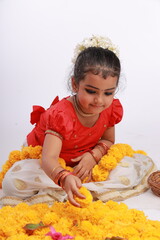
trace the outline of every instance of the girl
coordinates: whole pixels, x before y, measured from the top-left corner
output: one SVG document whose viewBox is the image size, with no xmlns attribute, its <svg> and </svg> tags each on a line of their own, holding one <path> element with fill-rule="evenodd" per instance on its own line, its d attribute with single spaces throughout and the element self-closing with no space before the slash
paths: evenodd
<svg viewBox="0 0 160 240">
<path fill-rule="evenodd" d="M 35 107 L 31 115 L 31 122 L 37 124 L 27 137 L 27 144 L 32 146 L 43 145 L 41 171 L 42 172 L 38 175 L 41 183 L 40 187 L 30 180 L 40 166 L 36 161 L 37 167 L 34 166 L 34 160 L 23 160 L 17 164 L 21 171 L 15 171 L 15 165 L 9 170 L 5 176 L 2 186 L 3 190 L 6 195 L 13 195 L 24 199 L 31 196 L 36 193 L 41 189 L 49 187 L 49 183 L 45 186 L 45 179 L 49 177 L 52 185 L 57 184 L 64 189 L 68 196 L 69 201 L 75 206 L 81 206 L 74 200 L 74 195 L 81 198 L 85 197 L 77 190 L 81 187 L 83 179 L 91 180 L 91 172 L 93 167 L 98 163 L 101 158 L 108 150 L 115 140 L 115 125 L 121 121 L 123 112 L 121 102 L 117 99 L 113 99 L 118 86 L 121 69 L 120 61 L 114 52 L 108 49 L 113 46 L 108 45 L 103 48 L 99 46 L 93 47 L 88 47 L 81 51 L 77 57 L 75 62 L 73 74 L 71 81 L 72 90 L 74 94 L 59 101 L 57 97 L 53 102 L 49 109 L 45 110 L 40 107 Z M 59 157 L 63 158 L 68 166 L 74 167 L 74 171 L 71 173 L 61 167 L 58 161 Z M 25 172 L 29 163 L 31 166 L 30 172 Z"/>
</svg>

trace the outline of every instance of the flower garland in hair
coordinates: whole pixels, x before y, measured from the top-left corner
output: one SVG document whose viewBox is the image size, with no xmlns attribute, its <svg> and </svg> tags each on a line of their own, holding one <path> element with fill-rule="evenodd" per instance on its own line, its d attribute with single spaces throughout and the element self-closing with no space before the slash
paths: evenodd
<svg viewBox="0 0 160 240">
<path fill-rule="evenodd" d="M 93 36 L 89 38 L 85 38 L 82 42 L 77 45 L 74 51 L 74 56 L 72 60 L 72 61 L 74 64 L 77 58 L 80 53 L 81 52 L 87 48 L 92 47 L 100 47 L 106 49 L 108 49 L 116 54 L 117 58 L 119 56 L 119 52 L 118 48 L 114 45 L 110 39 L 110 38 L 100 36 L 96 35 L 98 36 L 93 35 Z"/>
<path fill-rule="evenodd" d="M 107 154 L 102 157 L 98 164 L 93 167 L 92 171 L 92 175 L 93 181 L 104 181 L 108 178 L 110 171 L 114 169 L 117 165 L 123 158 L 125 156 L 133 156 L 134 153 L 140 153 L 146 155 L 146 154 L 143 150 L 134 151 L 130 145 L 126 144 L 115 144 L 113 145 L 112 145 Z M 6 173 L 15 162 L 25 159 L 40 159 L 41 162 L 41 158 L 42 148 L 41 146 L 37 146 L 33 147 L 31 146 L 27 146 L 29 147 L 22 147 L 21 151 L 19 150 L 12 151 L 9 155 L 8 159 L 2 167 L 2 171 L 0 173 L 0 187 L 2 186 L 2 182 L 4 177 Z M 59 157 L 59 162 L 63 168 L 67 170 L 72 172 L 73 171 L 73 167 L 66 166 L 66 163 L 64 159 L 60 158 Z"/>
</svg>

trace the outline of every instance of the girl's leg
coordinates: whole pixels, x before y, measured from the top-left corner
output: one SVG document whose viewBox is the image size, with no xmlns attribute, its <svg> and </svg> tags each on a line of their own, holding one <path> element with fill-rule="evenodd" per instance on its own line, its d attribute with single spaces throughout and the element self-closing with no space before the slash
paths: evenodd
<svg viewBox="0 0 160 240">
<path fill-rule="evenodd" d="M 22 199 L 25 199 L 30 197 L 34 195 L 40 191 L 40 190 L 48 188 L 53 188 L 57 187 L 54 183 L 45 173 L 42 169 L 41 167 L 38 159 L 26 159 L 17 162 L 10 168 L 6 174 L 2 183 L 2 187 L 3 191 L 6 196 L 13 196 L 18 197 Z"/>
</svg>

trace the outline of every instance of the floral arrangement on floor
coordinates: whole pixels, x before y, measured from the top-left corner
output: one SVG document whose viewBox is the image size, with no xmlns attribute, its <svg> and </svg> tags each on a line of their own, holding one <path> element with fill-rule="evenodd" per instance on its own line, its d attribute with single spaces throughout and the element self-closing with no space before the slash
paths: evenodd
<svg viewBox="0 0 160 240">
<path fill-rule="evenodd" d="M 92 173 L 92 177 L 94 181 L 103 181 L 107 179 L 109 175 L 109 172 L 114 169 L 117 165 L 123 158 L 124 156 L 128 156 L 132 157 L 135 153 L 140 153 L 146 155 L 147 155 L 144 151 L 140 150 L 134 151 L 131 146 L 127 144 L 113 144 L 108 151 L 108 153 L 102 157 L 98 164 L 93 168 Z M 2 183 L 4 177 L 6 173 L 13 164 L 18 161 L 25 159 L 41 159 L 42 147 L 40 146 L 31 147 L 33 146 L 27 146 L 29 147 L 24 147 L 23 146 L 21 150 L 15 150 L 10 153 L 8 159 L 2 167 L 2 171 L 0 173 L 0 188 Z M 70 171 L 74 171 L 71 167 L 67 166 L 66 165 L 65 161 L 61 158 L 59 158 L 59 161 L 63 168 L 64 168 Z"/>
<path fill-rule="evenodd" d="M 92 197 L 90 192 L 86 188 L 82 187 L 80 190 L 86 197 L 86 199 L 80 200 L 83 207 L 77 208 L 70 204 L 68 201 L 64 203 L 56 202 L 50 207 L 46 204 L 37 204 L 30 206 L 25 203 L 20 203 L 15 207 L 7 206 L 0 209 L 0 239 L 3 240 L 62 240 L 68 239 L 81 240 L 118 240 L 122 239 L 127 240 L 160 240 L 160 221 L 155 221 L 147 219 L 143 212 L 135 209 L 130 209 L 123 203 L 118 203 L 111 200 L 105 203 L 98 201 L 92 202 Z"/>
<path fill-rule="evenodd" d="M 103 181 L 107 179 L 111 170 L 113 170 L 121 160 L 122 160 L 124 156 L 128 156 L 132 157 L 135 153 L 140 153 L 146 155 L 147 155 L 144 151 L 140 150 L 134 151 L 130 145 L 126 144 L 122 144 L 118 143 L 120 144 L 115 144 L 110 147 L 107 154 L 103 156 L 97 165 L 93 168 L 92 173 L 92 177 L 93 181 Z M 31 147 L 33 146 L 27 146 L 29 147 L 24 147 L 23 146 L 21 150 L 16 150 L 11 152 L 8 159 L 2 167 L 2 171 L 0 173 L 0 187 L 2 186 L 2 182 L 5 175 L 9 168 L 16 162 L 25 159 L 41 159 L 42 147 L 40 146 Z M 74 169 L 66 165 L 65 161 L 61 158 L 59 158 L 59 161 L 63 168 L 72 172 Z"/>
</svg>

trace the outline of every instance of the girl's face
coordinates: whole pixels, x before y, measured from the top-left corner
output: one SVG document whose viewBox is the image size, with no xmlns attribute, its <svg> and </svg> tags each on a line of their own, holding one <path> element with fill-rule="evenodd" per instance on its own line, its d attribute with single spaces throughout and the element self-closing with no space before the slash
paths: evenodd
<svg viewBox="0 0 160 240">
<path fill-rule="evenodd" d="M 75 81 L 73 85 L 75 86 L 77 94 L 77 98 L 80 106 L 83 111 L 83 112 L 88 113 L 98 114 L 102 112 L 102 111 L 110 106 L 113 100 L 115 92 L 117 85 L 118 78 L 116 77 L 109 76 L 105 79 L 100 75 L 95 75 L 89 72 L 90 73 L 87 73 L 84 80 L 80 81 L 79 85 L 77 87 L 75 83 Z"/>
</svg>

